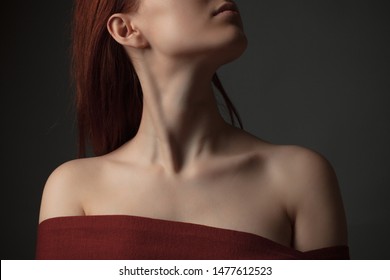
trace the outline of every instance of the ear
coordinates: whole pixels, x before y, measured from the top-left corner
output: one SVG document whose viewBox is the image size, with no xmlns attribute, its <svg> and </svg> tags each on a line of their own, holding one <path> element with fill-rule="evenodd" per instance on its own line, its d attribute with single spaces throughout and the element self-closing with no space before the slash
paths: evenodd
<svg viewBox="0 0 390 280">
<path fill-rule="evenodd" d="M 149 44 L 145 37 L 142 34 L 139 29 L 135 28 L 132 23 L 130 16 L 122 13 L 118 13 L 111 16 L 107 22 L 107 28 L 112 37 L 120 44 L 124 46 L 127 46 L 139 49 L 146 48 Z"/>
</svg>

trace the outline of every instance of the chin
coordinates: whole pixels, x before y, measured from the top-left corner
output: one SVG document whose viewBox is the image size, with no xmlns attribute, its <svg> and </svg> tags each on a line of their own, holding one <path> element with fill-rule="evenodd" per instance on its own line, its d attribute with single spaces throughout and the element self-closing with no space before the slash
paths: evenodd
<svg viewBox="0 0 390 280">
<path fill-rule="evenodd" d="M 241 31 L 240 30 L 239 34 L 234 34 L 237 36 L 233 36 L 230 40 L 228 40 L 223 44 L 221 46 L 215 55 L 221 59 L 220 64 L 223 65 L 233 61 L 239 58 L 244 53 L 247 48 L 248 45 L 248 41 L 246 35 Z"/>
</svg>

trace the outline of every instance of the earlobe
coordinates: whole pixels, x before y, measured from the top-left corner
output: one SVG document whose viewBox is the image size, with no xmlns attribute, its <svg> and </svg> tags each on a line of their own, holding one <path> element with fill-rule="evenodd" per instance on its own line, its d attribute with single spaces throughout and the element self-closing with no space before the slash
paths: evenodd
<svg viewBox="0 0 390 280">
<path fill-rule="evenodd" d="M 107 28 L 110 34 L 113 38 L 115 40 L 120 44 L 124 46 L 127 46 L 140 49 L 141 48 L 146 48 L 149 44 L 140 31 L 133 26 L 131 20 L 127 15 L 123 14 L 113 14 L 107 22 Z"/>
</svg>

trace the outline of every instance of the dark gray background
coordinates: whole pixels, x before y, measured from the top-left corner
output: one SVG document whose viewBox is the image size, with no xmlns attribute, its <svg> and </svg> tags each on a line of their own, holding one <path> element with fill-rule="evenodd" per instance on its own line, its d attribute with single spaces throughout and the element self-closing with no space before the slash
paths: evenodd
<svg viewBox="0 0 390 280">
<path fill-rule="evenodd" d="M 384 1 L 335 0 L 319 1 L 297 1 L 285 0 L 261 1 L 238 0 L 249 40 L 249 47 L 241 59 L 221 69 L 220 74 L 225 86 L 243 119 L 246 130 L 269 141 L 282 144 L 296 144 L 316 150 L 329 159 L 337 172 L 348 218 L 351 257 L 355 259 L 390 259 L 389 159 L 390 155 L 389 99 L 390 33 L 389 10 Z M 2 4 L 1 29 L 1 68 L 0 72 L 1 108 L 2 206 L 2 238 L 1 259 L 33 259 L 41 191 L 50 172 L 60 164 L 75 157 L 75 123 L 72 106 L 72 91 L 69 84 L 69 33 L 71 1 L 18 1 L 13 4 Z"/>
</svg>

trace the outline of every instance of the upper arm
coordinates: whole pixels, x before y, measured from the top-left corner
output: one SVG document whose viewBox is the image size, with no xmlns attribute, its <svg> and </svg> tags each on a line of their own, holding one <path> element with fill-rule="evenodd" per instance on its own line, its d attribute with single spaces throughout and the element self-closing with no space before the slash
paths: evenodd
<svg viewBox="0 0 390 280">
<path fill-rule="evenodd" d="M 84 213 L 81 201 L 81 193 L 80 182 L 77 174 L 80 173 L 76 161 L 71 161 L 60 166 L 51 173 L 45 185 L 42 196 L 39 219 L 39 223 L 50 218 L 64 216 L 75 216 L 84 215 Z"/>
<path fill-rule="evenodd" d="M 288 199 L 290 213 L 293 217 L 294 223 L 294 229 L 293 244 L 295 249 L 302 251 L 307 251 L 327 247 L 342 245 L 347 245 L 347 226 L 344 208 L 336 174 L 328 161 L 320 155 L 307 149 L 299 148 L 295 148 L 290 157 L 288 175 L 291 179 L 289 188 Z"/>
</svg>

